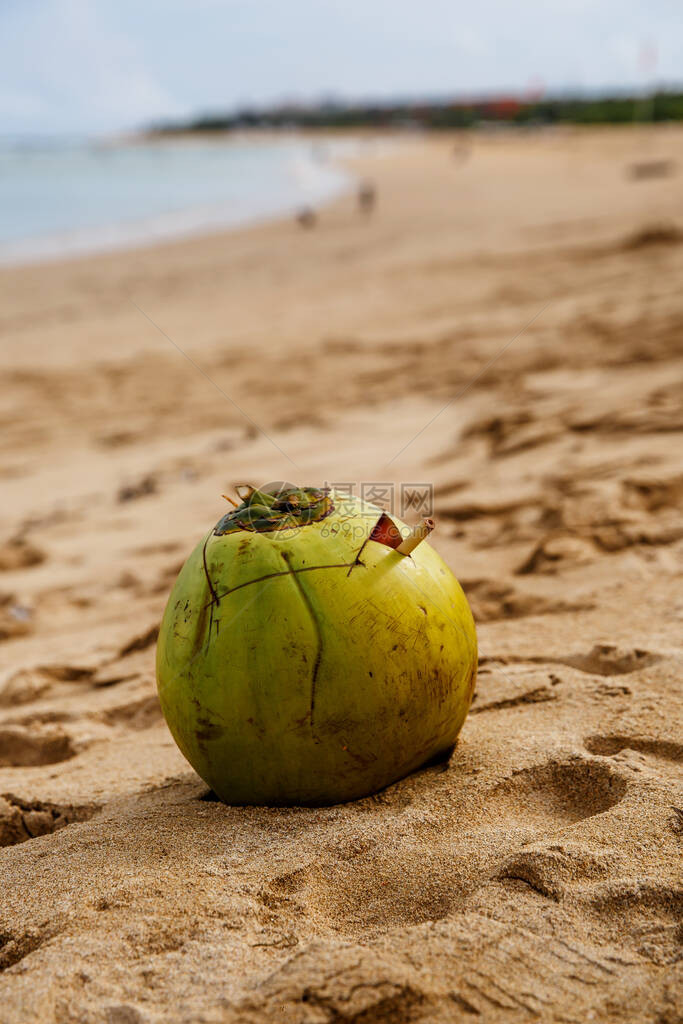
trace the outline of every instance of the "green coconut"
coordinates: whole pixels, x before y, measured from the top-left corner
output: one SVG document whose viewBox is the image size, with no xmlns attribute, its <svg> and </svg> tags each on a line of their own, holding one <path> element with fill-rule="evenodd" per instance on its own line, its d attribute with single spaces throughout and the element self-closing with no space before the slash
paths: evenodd
<svg viewBox="0 0 683 1024">
<path fill-rule="evenodd" d="M 198 544 L 176 578 L 163 618 L 157 647 L 157 678 L 161 707 L 172 734 L 185 757 L 221 800 L 231 804 L 320 805 L 346 801 L 371 794 L 451 751 L 470 706 L 476 678 L 477 646 L 473 616 L 458 581 L 426 540 L 405 556 L 395 546 L 411 530 L 398 520 L 389 521 L 395 537 L 381 530 L 387 519 L 376 506 L 333 491 L 283 486 L 271 493 L 248 488 L 242 504 L 226 514 Z"/>
</svg>

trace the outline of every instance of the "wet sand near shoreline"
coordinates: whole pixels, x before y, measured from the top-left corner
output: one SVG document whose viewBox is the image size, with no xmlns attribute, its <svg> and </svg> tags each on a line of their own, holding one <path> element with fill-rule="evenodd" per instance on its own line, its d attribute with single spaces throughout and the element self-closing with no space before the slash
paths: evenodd
<svg viewBox="0 0 683 1024">
<path fill-rule="evenodd" d="M 683 130 L 666 127 L 433 137 L 402 141 L 359 168 L 377 183 L 378 207 L 365 217 L 350 196 L 322 209 L 311 231 L 288 221 L 171 245 L 0 272 L 3 368 L 0 413 L 0 1022 L 256 1022 L 633 1021 L 674 1024 L 681 1002 L 681 715 L 683 275 Z M 220 495 L 241 481 L 428 483 L 435 489 L 435 545 L 464 586 L 477 622 L 481 665 L 474 703 L 449 764 L 430 767 L 368 799 L 323 809 L 234 808 L 217 803 L 178 752 L 161 717 L 154 682 L 155 634 L 173 579 L 197 540 L 226 510 Z M 670 160 L 665 177 L 633 177 L 634 163 Z"/>
</svg>

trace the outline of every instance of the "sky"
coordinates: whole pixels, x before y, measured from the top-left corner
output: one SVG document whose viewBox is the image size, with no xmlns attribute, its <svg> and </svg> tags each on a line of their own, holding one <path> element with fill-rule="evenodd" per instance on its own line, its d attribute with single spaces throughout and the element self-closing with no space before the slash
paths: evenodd
<svg viewBox="0 0 683 1024">
<path fill-rule="evenodd" d="M 128 130 L 161 119 L 173 119 L 283 100 L 352 99 L 465 95 L 505 92 L 600 90 L 627 87 L 645 89 L 656 83 L 680 84 L 683 80 L 683 21 L 679 0 L 475 0 L 467 4 L 451 0 L 0 0 L 0 135 L 108 133 Z"/>
</svg>

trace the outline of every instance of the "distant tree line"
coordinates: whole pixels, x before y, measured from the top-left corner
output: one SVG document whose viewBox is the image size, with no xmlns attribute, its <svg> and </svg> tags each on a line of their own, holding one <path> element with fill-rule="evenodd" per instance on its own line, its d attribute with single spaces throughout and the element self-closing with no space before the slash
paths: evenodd
<svg viewBox="0 0 683 1024">
<path fill-rule="evenodd" d="M 150 128 L 153 134 L 171 134 L 189 132 L 221 132 L 250 128 L 279 129 L 291 128 L 312 129 L 389 129 L 413 127 L 431 130 L 464 129 L 488 123 L 505 123 L 513 125 L 592 124 L 622 124 L 645 120 L 657 122 L 683 120 L 683 93 L 661 91 L 646 97 L 624 96 L 616 97 L 524 99 L 508 96 L 469 102 L 462 101 L 400 102 L 385 104 L 349 104 L 333 102 L 304 106 L 291 104 L 265 109 L 244 109 L 229 113 L 200 116 L 189 121 L 156 123 Z"/>
</svg>

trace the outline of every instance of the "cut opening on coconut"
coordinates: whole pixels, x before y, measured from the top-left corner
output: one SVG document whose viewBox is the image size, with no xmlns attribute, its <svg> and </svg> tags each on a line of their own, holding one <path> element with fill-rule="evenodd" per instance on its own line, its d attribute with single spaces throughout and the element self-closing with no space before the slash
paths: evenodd
<svg viewBox="0 0 683 1024">
<path fill-rule="evenodd" d="M 368 539 L 382 544 L 395 550 L 401 555 L 408 555 L 424 540 L 428 537 L 434 528 L 435 522 L 431 517 L 425 518 L 409 530 L 401 529 L 387 513 L 382 512 Z"/>
</svg>

